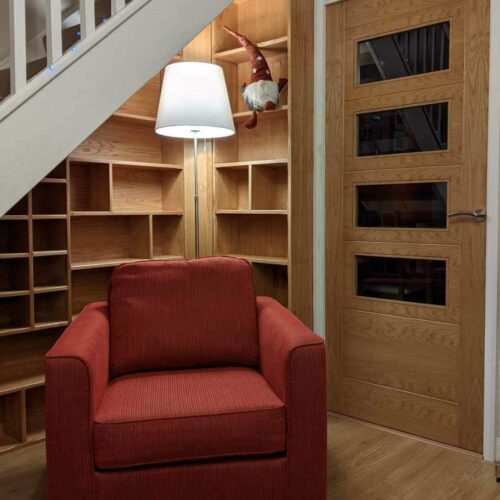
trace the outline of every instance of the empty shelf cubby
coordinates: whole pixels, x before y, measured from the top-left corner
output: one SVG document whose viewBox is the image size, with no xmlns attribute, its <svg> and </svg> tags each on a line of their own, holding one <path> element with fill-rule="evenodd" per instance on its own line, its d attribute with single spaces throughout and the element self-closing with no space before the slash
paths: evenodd
<svg viewBox="0 0 500 500">
<path fill-rule="evenodd" d="M 67 185 L 65 184 L 40 183 L 32 190 L 32 209 L 34 215 L 67 215 Z"/>
<path fill-rule="evenodd" d="M 286 259 L 288 251 L 288 240 L 287 217 L 283 215 L 229 215 L 217 215 L 217 254 L 227 255 L 266 256 Z"/>
<path fill-rule="evenodd" d="M 286 307 L 288 304 L 288 271 L 287 266 L 252 263 L 255 292 L 257 296 L 268 296 L 273 298 Z"/>
<path fill-rule="evenodd" d="M 287 210 L 288 206 L 288 173 L 287 164 L 283 163 L 252 165 L 252 210 Z"/>
<path fill-rule="evenodd" d="M 53 323 L 60 323 L 68 320 L 68 294 L 65 292 L 57 292 L 41 294 L 36 294 L 34 302 L 35 322 L 35 326 L 39 327 L 52 324 Z"/>
<path fill-rule="evenodd" d="M 154 258 L 158 259 L 170 257 L 178 257 L 184 255 L 183 248 L 183 219 L 179 216 L 166 216 L 158 215 L 153 217 L 153 252 Z"/>
<path fill-rule="evenodd" d="M 35 257 L 34 262 L 34 283 L 35 289 L 46 287 L 65 286 L 68 284 L 68 280 L 67 257 L 63 255 L 59 256 Z"/>
<path fill-rule="evenodd" d="M 26 390 L 26 425 L 27 441 L 33 441 L 42 438 L 45 432 L 45 413 L 44 409 L 45 403 L 45 386 L 40 386 Z"/>
<path fill-rule="evenodd" d="M 22 393 L 18 392 L 0 396 L 0 453 L 3 451 L 20 444 L 23 440 L 24 436 L 23 420 L 22 416 L 23 408 Z"/>
<path fill-rule="evenodd" d="M 62 162 L 49 173 L 46 177 L 50 179 L 66 179 L 67 176 L 66 171 L 66 160 Z"/>
<path fill-rule="evenodd" d="M 182 212 L 183 204 L 182 172 L 179 168 L 157 167 L 134 167 L 113 163 L 112 201 L 113 211 L 118 212 Z"/>
<path fill-rule="evenodd" d="M 114 268 L 112 267 L 103 267 L 105 268 L 78 270 L 73 272 L 72 277 L 72 315 L 74 316 L 80 313 L 85 306 L 91 303 L 101 301 L 107 301 L 110 278 Z"/>
<path fill-rule="evenodd" d="M 105 261 L 117 261 L 131 259 L 151 259 L 149 216 L 135 216 L 115 215 L 113 216 L 92 216 L 72 217 L 71 224 L 72 265 L 79 263 L 95 263 Z"/>
<path fill-rule="evenodd" d="M 29 206 L 28 199 L 28 195 L 25 196 L 11 208 L 6 214 L 8 216 L 27 216 L 29 211 L 28 204 Z"/>
<path fill-rule="evenodd" d="M 70 162 L 70 164 L 70 207 L 72 212 L 110 212 L 110 166 L 106 163 Z"/>
<path fill-rule="evenodd" d="M 30 326 L 30 306 L 29 297 L 25 296 L 21 296 L 19 297 L 10 297 L 0 298 L 0 335 L 8 332 L 31 327 Z"/>
<path fill-rule="evenodd" d="M 25 253 L 29 253 L 29 244 L 28 221 L 0 220 L 0 254 Z"/>
<path fill-rule="evenodd" d="M 0 260 L 0 293 L 4 292 L 6 293 L 10 292 L 29 291 L 30 287 L 29 272 L 29 262 L 28 258 L 21 258 L 17 259 L 10 259 Z"/>
<path fill-rule="evenodd" d="M 244 211 L 249 210 L 249 166 L 228 166 L 216 169 L 215 185 L 216 201 L 216 210 L 227 210 Z"/>
<path fill-rule="evenodd" d="M 58 251 L 67 250 L 67 224 L 66 220 L 33 220 L 33 249 L 35 252 L 46 251 Z"/>
</svg>

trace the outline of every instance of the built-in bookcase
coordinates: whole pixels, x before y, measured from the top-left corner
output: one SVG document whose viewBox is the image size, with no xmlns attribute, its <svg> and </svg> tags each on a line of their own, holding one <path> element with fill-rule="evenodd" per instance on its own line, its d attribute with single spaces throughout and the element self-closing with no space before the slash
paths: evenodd
<svg viewBox="0 0 500 500">
<path fill-rule="evenodd" d="M 256 292 L 272 296 L 284 304 L 288 305 L 289 219 L 289 139 L 288 87 L 282 94 L 280 106 L 276 111 L 260 114 L 257 128 L 249 130 L 243 125 L 250 115 L 241 96 L 240 87 L 250 79 L 251 69 L 247 54 L 237 41 L 221 28 L 225 25 L 243 34 L 256 43 L 265 55 L 275 81 L 284 78 L 289 79 L 288 0 L 247 0 L 234 3 L 215 20 L 212 27 L 212 49 L 214 62 L 223 67 L 230 97 L 237 133 L 234 137 L 214 142 L 214 157 L 215 253 L 242 257 L 253 263 Z"/>
</svg>

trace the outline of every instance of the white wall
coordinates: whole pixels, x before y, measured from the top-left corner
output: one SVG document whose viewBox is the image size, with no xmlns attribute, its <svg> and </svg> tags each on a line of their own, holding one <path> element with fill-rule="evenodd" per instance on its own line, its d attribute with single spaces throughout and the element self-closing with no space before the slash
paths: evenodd
<svg viewBox="0 0 500 500">
<path fill-rule="evenodd" d="M 500 361 L 498 352 L 500 299 L 499 289 L 500 255 L 499 237 L 500 217 L 499 208 L 500 184 L 500 0 L 491 0 L 491 31 L 489 131 L 488 187 L 487 257 L 485 357 L 484 455 L 484 459 L 489 461 L 500 460 L 500 419 L 500 400 L 497 389 L 500 385 Z M 315 134 L 314 223 L 314 329 L 324 336 L 325 332 L 325 307 L 324 294 L 327 283 L 325 279 L 325 184 L 324 180 L 325 168 L 325 71 L 326 49 L 325 26 L 325 6 L 344 0 L 315 0 L 316 13 L 315 20 Z"/>
</svg>

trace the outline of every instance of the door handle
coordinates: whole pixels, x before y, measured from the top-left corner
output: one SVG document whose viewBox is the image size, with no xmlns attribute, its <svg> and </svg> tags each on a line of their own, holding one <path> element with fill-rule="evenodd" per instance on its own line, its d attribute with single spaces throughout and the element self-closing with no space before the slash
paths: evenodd
<svg viewBox="0 0 500 500">
<path fill-rule="evenodd" d="M 487 217 L 487 214 L 485 209 L 477 209 L 473 211 L 460 211 L 452 212 L 448 214 L 448 218 L 459 217 L 465 216 L 466 217 L 471 217 L 475 219 L 476 221 L 480 223 L 486 221 Z"/>
</svg>

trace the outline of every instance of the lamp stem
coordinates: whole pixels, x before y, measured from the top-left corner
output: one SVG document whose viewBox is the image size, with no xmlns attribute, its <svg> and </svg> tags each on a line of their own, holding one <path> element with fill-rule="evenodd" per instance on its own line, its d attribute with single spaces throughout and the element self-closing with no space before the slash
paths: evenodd
<svg viewBox="0 0 500 500">
<path fill-rule="evenodd" d="M 200 248 L 199 221 L 199 197 L 198 174 L 198 137 L 195 132 L 194 139 L 194 194 L 195 216 L 195 254 L 196 258 L 200 258 Z"/>
</svg>

